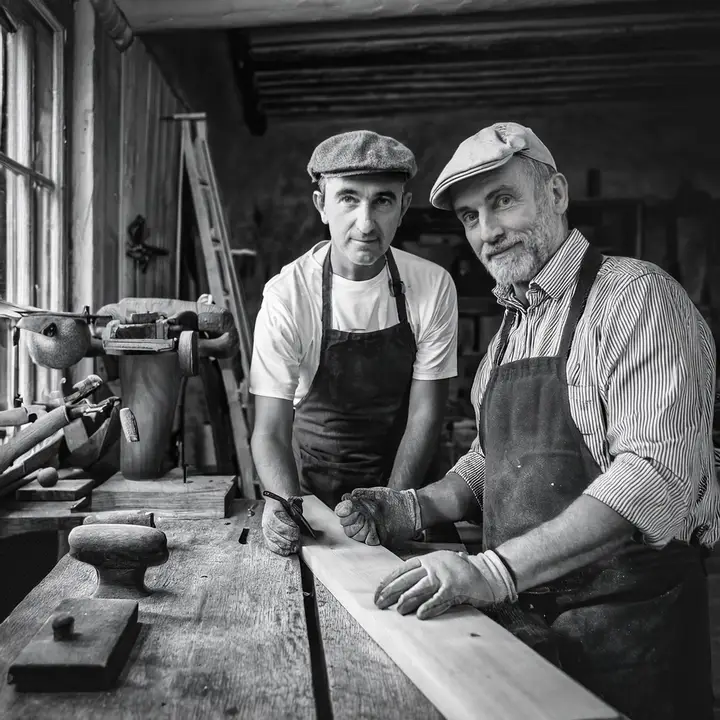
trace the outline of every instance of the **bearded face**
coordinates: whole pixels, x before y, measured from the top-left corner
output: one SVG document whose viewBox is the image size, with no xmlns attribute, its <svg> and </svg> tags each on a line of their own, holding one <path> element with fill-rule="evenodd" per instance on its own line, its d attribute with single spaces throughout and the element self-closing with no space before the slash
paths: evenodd
<svg viewBox="0 0 720 720">
<path fill-rule="evenodd" d="M 467 239 L 477 256 L 498 284 L 515 286 L 527 284 L 547 262 L 562 243 L 565 233 L 562 220 L 565 204 L 553 205 L 554 198 L 549 183 L 541 184 L 535 181 L 521 158 L 513 158 L 505 165 L 494 171 L 471 178 L 459 184 L 453 195 L 454 210 L 464 226 Z"/>
</svg>

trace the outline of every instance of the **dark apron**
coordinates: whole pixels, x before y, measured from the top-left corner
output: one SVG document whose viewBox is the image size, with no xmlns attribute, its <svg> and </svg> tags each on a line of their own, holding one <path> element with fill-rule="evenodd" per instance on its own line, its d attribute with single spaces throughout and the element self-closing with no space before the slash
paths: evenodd
<svg viewBox="0 0 720 720">
<path fill-rule="evenodd" d="M 636 536 L 606 559 L 572 573 L 550 584 L 521 594 L 518 604 L 491 611 L 490 615 L 598 696 L 633 720 L 712 720 L 712 693 L 707 585 L 702 552 L 698 545 L 673 541 L 660 551 L 646 547 Z M 557 356 L 524 359 L 501 365 L 516 312 L 506 315 L 480 415 L 478 431 L 486 459 L 486 476 L 483 500 L 483 547 L 494 548 L 561 514 L 601 472 L 570 414 L 566 364 L 575 329 L 602 261 L 599 251 L 590 247 L 584 258 Z"/>
<path fill-rule="evenodd" d="M 313 493 L 329 506 L 334 507 L 345 493 L 357 488 L 387 485 L 398 447 L 406 426 L 409 396 L 416 350 L 414 335 L 407 318 L 404 290 L 392 252 L 388 249 L 386 256 L 391 292 L 395 298 L 399 323 L 385 329 L 362 334 L 332 329 L 332 276 L 331 253 L 329 249 L 323 267 L 322 296 L 322 340 L 319 366 L 309 391 L 295 410 L 294 436 L 300 469 L 300 483 L 303 493 Z"/>
</svg>

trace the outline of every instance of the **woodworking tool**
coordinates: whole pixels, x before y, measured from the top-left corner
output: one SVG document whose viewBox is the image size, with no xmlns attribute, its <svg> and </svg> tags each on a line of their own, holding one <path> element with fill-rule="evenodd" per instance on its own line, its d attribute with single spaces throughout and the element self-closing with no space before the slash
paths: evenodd
<svg viewBox="0 0 720 720">
<path fill-rule="evenodd" d="M 138 604 L 136 600 L 122 599 L 71 598 L 63 600 L 9 667 L 7 681 L 20 691 L 47 692 L 108 690 L 113 686 L 127 660 L 138 633 Z"/>
<path fill-rule="evenodd" d="M 148 527 L 155 528 L 154 513 L 150 511 L 134 510 L 117 510 L 115 511 L 103 511 L 91 514 L 85 517 L 83 521 L 83 525 L 98 524 L 129 524 Z"/>
<path fill-rule="evenodd" d="M 131 524 L 114 524 L 93 523 L 73 528 L 68 536 L 69 552 L 70 556 L 95 568 L 97 577 L 97 585 L 92 597 L 117 598 L 142 598 L 151 593 L 144 583 L 145 574 L 148 567 L 165 564 L 169 557 L 166 534 L 156 528 Z"/>
<path fill-rule="evenodd" d="M 33 422 L 47 413 L 46 405 L 34 404 L 32 405 L 24 405 L 0 412 L 0 427 L 18 427 Z"/>
<path fill-rule="evenodd" d="M 279 502 L 291 518 L 298 526 L 303 534 L 308 535 L 314 539 L 317 539 L 317 534 L 304 517 L 302 505 L 303 501 L 300 497 L 293 497 L 291 501 L 269 491 L 263 491 L 263 495 Z"/>
<path fill-rule="evenodd" d="M 139 434 L 137 422 L 135 416 L 129 408 L 122 408 L 120 411 L 120 422 L 125 437 L 128 442 L 139 442 Z"/>
</svg>

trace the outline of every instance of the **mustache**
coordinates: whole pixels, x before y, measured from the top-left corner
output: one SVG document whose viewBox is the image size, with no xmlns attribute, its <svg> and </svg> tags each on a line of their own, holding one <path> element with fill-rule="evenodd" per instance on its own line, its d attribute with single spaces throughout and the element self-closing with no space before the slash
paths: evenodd
<svg viewBox="0 0 720 720">
<path fill-rule="evenodd" d="M 493 256 L 497 255 L 517 245 L 521 245 L 527 248 L 527 241 L 532 236 L 532 232 L 515 232 L 505 236 L 491 245 L 487 245 L 483 246 L 478 254 L 479 259 L 483 262 L 487 262 L 492 260 Z"/>
</svg>

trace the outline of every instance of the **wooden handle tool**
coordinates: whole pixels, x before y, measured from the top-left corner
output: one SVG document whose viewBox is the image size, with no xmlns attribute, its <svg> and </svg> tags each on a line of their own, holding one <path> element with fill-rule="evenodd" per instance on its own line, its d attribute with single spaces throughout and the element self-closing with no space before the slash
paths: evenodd
<svg viewBox="0 0 720 720">
<path fill-rule="evenodd" d="M 76 559 L 91 565 L 97 570 L 97 584 L 93 597 L 101 598 L 134 599 L 145 597 L 151 593 L 145 585 L 145 574 L 148 567 L 165 564 L 169 557 L 166 537 L 163 532 L 154 528 L 128 524 L 107 524 L 97 523 L 79 526 L 73 529 L 68 536 L 69 554 Z"/>
</svg>

